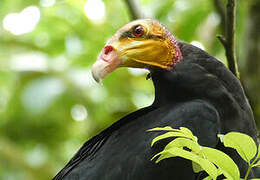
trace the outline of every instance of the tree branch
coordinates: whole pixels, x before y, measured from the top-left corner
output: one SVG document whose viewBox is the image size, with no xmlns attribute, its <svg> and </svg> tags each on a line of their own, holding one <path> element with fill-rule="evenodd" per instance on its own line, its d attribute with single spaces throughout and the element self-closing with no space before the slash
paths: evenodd
<svg viewBox="0 0 260 180">
<path fill-rule="evenodd" d="M 226 54 L 228 62 L 229 69 L 233 72 L 234 75 L 238 77 L 239 75 L 237 65 L 236 55 L 235 48 L 235 39 L 236 21 L 235 23 L 236 15 L 236 11 L 235 13 L 236 5 L 236 0 L 228 0 L 227 4 L 226 15 L 227 13 L 226 24 L 226 40 L 227 44 L 226 49 Z"/>
<path fill-rule="evenodd" d="M 236 24 L 235 22 L 236 16 L 235 12 L 236 8 L 236 0 L 228 0 L 227 3 L 226 7 L 225 30 L 225 38 L 222 36 L 217 36 L 219 40 L 220 40 L 224 47 L 225 48 L 228 65 L 229 68 L 233 74 L 237 77 L 239 76 L 237 65 L 236 55 L 235 48 L 235 36 Z M 219 0 L 214 0 L 217 1 Z M 221 17 L 223 16 L 222 14 Z"/>
<path fill-rule="evenodd" d="M 138 19 L 143 17 L 143 16 L 137 5 L 135 0 L 125 0 L 126 6 L 127 4 L 129 11 L 130 16 L 131 14 L 131 19 L 133 20 Z"/>
<path fill-rule="evenodd" d="M 227 42 L 225 38 L 226 37 L 224 37 L 221 35 L 217 35 L 217 37 L 224 47 L 225 49 L 227 46 Z"/>
</svg>

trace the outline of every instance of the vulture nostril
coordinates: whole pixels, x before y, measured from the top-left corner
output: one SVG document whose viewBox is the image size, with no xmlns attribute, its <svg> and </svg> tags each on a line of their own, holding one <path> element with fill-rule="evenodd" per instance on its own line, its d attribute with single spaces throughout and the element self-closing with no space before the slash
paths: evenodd
<svg viewBox="0 0 260 180">
<path fill-rule="evenodd" d="M 104 47 L 104 54 L 107 55 L 112 51 L 113 51 L 114 48 L 112 47 L 114 46 L 108 45 Z"/>
</svg>

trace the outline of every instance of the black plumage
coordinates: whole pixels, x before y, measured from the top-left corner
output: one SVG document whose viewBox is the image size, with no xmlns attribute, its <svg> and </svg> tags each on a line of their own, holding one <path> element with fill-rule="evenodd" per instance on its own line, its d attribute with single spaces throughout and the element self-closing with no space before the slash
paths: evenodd
<svg viewBox="0 0 260 180">
<path fill-rule="evenodd" d="M 170 126 L 176 128 L 183 126 L 189 128 L 198 138 L 201 145 L 217 148 L 229 154 L 239 166 L 242 178 L 247 170 L 247 164 L 238 155 L 235 151 L 229 148 L 224 148 L 217 137 L 218 133 L 225 134 L 231 131 L 236 131 L 248 134 L 257 142 L 257 132 L 252 112 L 239 80 L 219 61 L 202 50 L 187 43 L 179 42 L 178 45 L 182 53 L 183 59 L 169 71 L 161 69 L 154 69 L 151 74 L 155 89 L 155 99 L 152 105 L 127 115 L 85 143 L 76 154 L 69 162 L 52 180 L 142 180 L 146 179 L 153 180 L 196 180 L 201 179 L 201 175 L 193 173 L 190 161 L 180 158 L 170 158 L 162 161 L 158 164 L 150 160 L 155 154 L 162 150 L 167 141 L 163 141 L 156 143 L 154 147 L 150 146 L 153 138 L 163 132 L 147 132 L 147 130 L 156 127 Z M 253 178 L 254 174 L 252 171 L 251 175 Z"/>
</svg>

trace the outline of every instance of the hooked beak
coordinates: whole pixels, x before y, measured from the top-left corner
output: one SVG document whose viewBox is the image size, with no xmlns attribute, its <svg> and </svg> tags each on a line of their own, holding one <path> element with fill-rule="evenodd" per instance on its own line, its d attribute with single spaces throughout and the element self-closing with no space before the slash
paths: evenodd
<svg viewBox="0 0 260 180">
<path fill-rule="evenodd" d="M 105 46 L 99 55 L 97 60 L 92 67 L 92 75 L 96 82 L 100 83 L 102 79 L 110 73 L 114 71 L 116 68 L 120 66 L 121 62 L 120 57 L 119 59 L 119 54 L 115 48 L 111 45 L 110 46 L 109 44 Z"/>
</svg>

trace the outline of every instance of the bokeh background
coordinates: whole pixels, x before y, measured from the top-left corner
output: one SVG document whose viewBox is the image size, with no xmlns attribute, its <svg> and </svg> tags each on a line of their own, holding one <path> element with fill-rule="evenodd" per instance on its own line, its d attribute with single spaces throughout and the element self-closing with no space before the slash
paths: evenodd
<svg viewBox="0 0 260 180">
<path fill-rule="evenodd" d="M 140 108 L 151 104 L 153 100 L 153 88 L 151 80 L 145 80 L 146 71 L 133 69 L 118 69 L 106 78 L 101 85 L 95 83 L 91 76 L 90 69 L 98 54 L 110 37 L 122 26 L 132 20 L 133 16 L 129 10 L 129 0 L 0 0 L 0 179 L 7 180 L 41 180 L 50 179 L 58 172 L 80 147 L 85 141 L 128 113 Z M 226 58 L 223 47 L 216 38 L 216 34 L 223 34 L 224 22 L 218 7 L 224 7 L 226 0 L 136 0 L 135 7 L 141 16 L 159 19 L 178 38 L 193 44 L 207 51 L 225 63 Z M 237 13 L 237 54 L 241 78 L 254 111 L 256 122 L 260 120 L 260 86 L 259 82 L 260 78 L 260 36 L 259 31 L 260 13 L 260 0 L 238 0 Z"/>
</svg>

